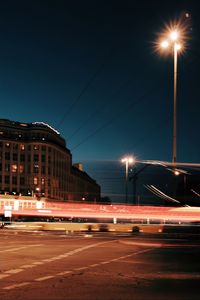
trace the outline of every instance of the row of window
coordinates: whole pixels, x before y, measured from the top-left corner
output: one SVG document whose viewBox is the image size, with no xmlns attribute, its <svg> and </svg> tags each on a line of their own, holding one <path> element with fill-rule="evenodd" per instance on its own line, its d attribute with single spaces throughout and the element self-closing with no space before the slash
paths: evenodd
<svg viewBox="0 0 200 300">
<path fill-rule="evenodd" d="M 6 160 L 10 160 L 12 158 L 13 161 L 18 161 L 18 159 L 23 162 L 25 161 L 26 157 L 26 155 L 24 154 L 13 153 L 12 156 L 10 152 L 5 152 L 4 155 L 4 159 Z M 55 160 L 57 164 L 61 164 L 65 162 L 67 157 L 66 156 L 64 160 L 64 157 L 56 157 L 56 155 L 50 156 L 49 154 L 47 158 L 48 159 L 48 163 L 51 163 L 53 160 L 55 163 Z M 32 158 L 33 158 L 34 161 L 39 161 L 40 157 L 40 155 L 38 154 L 33 154 Z M 46 162 L 46 155 L 44 154 L 41 155 L 41 160 L 42 162 Z M 30 162 L 31 160 L 31 154 L 27 154 L 27 161 Z M 1 151 L 0 154 L 0 159 L 3 159 L 3 155 Z"/>
<path fill-rule="evenodd" d="M 13 153 L 12 156 L 10 152 L 5 152 L 4 155 L 5 160 L 10 160 L 11 158 L 12 157 L 13 162 L 14 161 L 18 161 L 18 157 L 19 158 L 21 162 L 22 160 L 24 163 L 25 159 L 25 154 L 19 154 L 18 156 L 18 153 Z M 33 160 L 35 161 L 39 161 L 39 154 L 34 154 L 33 156 Z M 44 162 L 46 161 L 46 155 L 42 154 L 41 157 L 41 161 Z M 31 156 L 32 155 L 28 154 L 27 159 L 29 161 L 31 161 Z M 50 164 L 51 160 L 51 156 L 48 156 L 48 161 Z M 2 160 L 2 154 L 0 151 L 0 157 Z"/>
<path fill-rule="evenodd" d="M 10 176 L 4 176 L 4 183 L 6 184 L 10 184 Z M 37 186 L 38 184 L 39 186 L 39 179 L 38 177 L 34 177 L 33 180 L 33 184 Z M 17 183 L 17 176 L 12 176 L 12 180 L 11 178 L 12 184 L 16 185 Z M 25 185 L 25 179 L 24 177 L 20 177 L 19 180 L 20 185 Z M 45 178 L 41 178 L 41 185 L 45 185 Z"/>
<path fill-rule="evenodd" d="M 4 183 L 6 184 L 10 184 L 10 176 L 5 176 L 4 179 Z M 18 177 L 14 176 L 12 178 L 12 184 L 16 185 L 17 183 L 17 178 Z M 24 185 L 25 183 L 25 178 L 24 177 L 20 177 L 20 185 Z"/>
<path fill-rule="evenodd" d="M 5 172 L 10 172 L 10 169 L 12 173 L 17 173 L 19 167 L 19 172 L 20 174 L 24 172 L 24 165 L 19 165 L 19 166 L 16 164 L 10 164 L 12 165 L 8 164 L 5 164 Z M 0 162 L 0 171 L 2 171 L 2 165 Z"/>
<path fill-rule="evenodd" d="M 0 142 L 0 148 L 2 148 L 4 143 L 5 147 L 5 148 L 9 149 L 12 148 L 14 150 L 18 150 L 20 149 L 22 151 L 29 150 L 29 151 L 33 149 L 34 150 L 38 150 L 42 149 L 40 150 L 45 151 L 48 149 L 48 152 L 51 152 L 52 148 L 50 147 L 45 146 L 43 145 L 41 146 L 36 144 L 32 145 L 28 145 L 13 143 L 5 142 L 7 143 Z"/>
<path fill-rule="evenodd" d="M 0 136 L 4 137 L 2 138 L 7 138 L 17 140 L 23 140 L 21 139 L 30 140 L 39 140 L 46 141 L 44 140 L 53 141 L 56 143 L 58 142 L 60 144 L 61 142 L 63 146 L 63 142 L 61 138 L 60 140 L 60 137 L 56 137 L 51 135 L 52 134 L 46 134 L 37 132 L 33 133 L 29 132 L 24 134 L 25 133 L 20 132 L 16 132 L 3 130 L 0 130 Z"/>
<path fill-rule="evenodd" d="M 32 172 L 39 175 L 40 171 L 42 175 L 48 174 L 49 175 L 58 176 L 62 179 L 60 180 L 65 180 L 67 173 L 65 172 L 59 172 L 59 170 L 52 169 L 50 166 L 46 167 L 45 165 L 40 166 L 39 164 L 35 163 L 32 168 L 30 164 L 27 165 L 25 171 L 25 165 L 21 164 L 20 165 L 14 164 L 5 164 L 4 167 L 4 172 L 7 173 L 5 172 L 19 173 L 21 174 L 25 172 L 28 174 L 29 174 Z M 0 162 L 0 172 L 2 172 L 2 165 Z"/>
</svg>

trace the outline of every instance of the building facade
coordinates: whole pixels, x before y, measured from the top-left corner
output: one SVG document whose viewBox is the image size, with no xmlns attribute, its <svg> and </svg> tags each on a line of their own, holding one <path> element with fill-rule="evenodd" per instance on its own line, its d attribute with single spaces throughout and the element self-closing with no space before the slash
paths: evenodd
<svg viewBox="0 0 200 300">
<path fill-rule="evenodd" d="M 50 126 L 42 122 L 28 123 L 22 123 L 4 119 L 0 119 L 0 193 L 14 195 L 44 197 L 49 200 L 67 201 L 78 201 L 83 199 L 94 202 L 99 200 L 100 196 L 100 186 L 86 173 L 82 169 L 80 165 L 72 165 L 72 156 L 70 151 L 66 146 L 65 140 L 61 137 L 60 133 Z"/>
</svg>

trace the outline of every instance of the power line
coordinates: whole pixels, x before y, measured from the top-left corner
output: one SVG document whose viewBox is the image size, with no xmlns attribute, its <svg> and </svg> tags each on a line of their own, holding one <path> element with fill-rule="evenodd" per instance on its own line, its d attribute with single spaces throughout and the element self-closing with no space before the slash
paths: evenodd
<svg viewBox="0 0 200 300">
<path fill-rule="evenodd" d="M 136 103 L 135 102 L 128 105 L 127 108 L 120 112 L 116 115 L 110 120 L 108 121 L 100 127 L 96 129 L 93 133 L 90 134 L 74 147 L 71 149 L 74 150 L 91 138 L 97 134 L 112 123 L 123 113 L 132 107 L 132 106 L 137 104 L 137 102 L 138 102 L 146 96 L 144 94 L 141 98 L 140 97 Z M 91 120 L 100 110 L 101 109 L 97 109 L 94 113 L 92 113 L 86 121 L 69 137 L 71 138 Z M 170 118 L 168 116 L 167 120 L 168 122 Z M 187 64 L 185 65 L 188 65 L 188 61 Z M 127 83 L 126 81 L 125 86 Z M 128 83 L 130 81 L 129 79 Z M 154 90 L 153 88 L 152 90 Z"/>
<path fill-rule="evenodd" d="M 110 52 L 104 61 L 92 76 L 86 84 L 79 94 L 75 99 L 68 109 L 64 114 L 57 126 L 57 128 L 61 128 L 60 127 L 65 120 L 66 118 L 73 109 L 75 106 L 80 100 L 80 99 L 86 91 L 91 85 L 93 82 L 97 77 L 107 63 L 110 58 L 116 50 L 117 49 L 113 48 L 110 51 Z"/>
<path fill-rule="evenodd" d="M 129 104 L 124 110 L 122 110 L 112 118 L 100 127 L 95 130 L 94 132 L 89 135 L 74 147 L 71 149 L 72 151 L 76 149 L 81 145 L 94 136 L 105 128 L 111 124 L 122 114 L 131 108 L 142 100 L 147 100 L 146 95 L 147 93 L 144 94 L 144 95 L 139 98 L 138 99 L 136 102 L 130 103 Z M 155 87 L 151 89 L 151 90 L 148 94 L 155 90 L 157 87 L 156 85 Z"/>
<path fill-rule="evenodd" d="M 105 100 L 102 106 L 102 102 L 101 105 L 101 107 L 96 109 L 93 113 L 91 113 L 87 119 L 71 134 L 67 139 L 69 142 L 69 139 L 72 139 L 82 128 L 98 114 L 108 103 L 108 102 L 109 101 Z M 131 78 L 127 80 L 119 86 L 116 91 L 111 94 L 112 97 L 116 95 L 119 95 L 120 92 L 132 82 L 135 78 Z M 100 72 L 102 67 L 106 64 L 106 62 L 102 64 L 101 68 L 100 66 Z M 86 85 L 86 89 L 88 88 L 90 84 L 89 83 Z M 73 107 L 77 102 L 73 105 L 72 103 Z M 93 76 L 92 79 L 91 77 L 92 81 L 93 81 Z M 69 107 L 70 111 L 72 110 Z M 94 77 L 96 77 L 95 75 L 94 73 Z M 142 59 L 138 60 L 141 61 Z M 134 72 L 133 75 L 135 75 Z M 79 95 L 82 96 L 82 94 Z M 147 74 L 147 69 L 146 72 Z M 98 71 L 96 72 L 99 73 Z M 99 74 L 95 74 L 97 75 Z M 111 53 L 112 55 L 112 52 Z M 109 59 L 109 56 L 108 57 Z M 79 99 L 79 96 L 78 97 Z"/>
<path fill-rule="evenodd" d="M 74 137 L 80 130 L 100 112 L 106 107 L 108 103 L 107 99 L 102 103 L 104 104 L 100 106 L 102 107 L 97 108 L 94 112 L 92 112 L 88 118 L 67 138 L 68 141 Z M 119 95 L 119 91 L 125 88 L 132 81 L 132 79 L 127 80 L 125 83 L 124 83 L 111 95 L 112 97 L 116 95 L 116 94 Z"/>
<path fill-rule="evenodd" d="M 82 124 L 67 138 L 68 141 L 74 137 L 83 127 L 97 115 L 102 109 L 103 108 L 99 108 L 95 110 Z"/>
</svg>

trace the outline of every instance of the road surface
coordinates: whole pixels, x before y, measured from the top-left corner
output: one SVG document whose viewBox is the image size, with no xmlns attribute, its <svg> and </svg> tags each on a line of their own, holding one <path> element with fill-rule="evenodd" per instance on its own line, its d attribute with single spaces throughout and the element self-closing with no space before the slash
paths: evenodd
<svg viewBox="0 0 200 300">
<path fill-rule="evenodd" d="M 113 235 L 106 233 L 87 235 L 82 234 L 76 235 L 68 235 L 60 233 L 38 232 L 24 232 L 5 230 L 0 230 L 0 252 L 1 256 L 0 269 L 0 300 L 7 300 L 88 300 L 93 299 L 98 300 L 102 299 L 109 300 L 113 299 L 118 300 L 139 300 L 146 299 L 187 300 L 199 299 L 200 293 L 199 285 L 200 279 L 200 265 L 199 260 L 200 240 L 184 238 L 181 239 L 163 235 L 129 235 Z"/>
</svg>

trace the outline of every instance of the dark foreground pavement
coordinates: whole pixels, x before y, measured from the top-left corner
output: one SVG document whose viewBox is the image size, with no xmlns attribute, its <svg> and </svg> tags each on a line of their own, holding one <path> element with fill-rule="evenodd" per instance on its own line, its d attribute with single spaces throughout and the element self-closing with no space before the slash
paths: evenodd
<svg viewBox="0 0 200 300">
<path fill-rule="evenodd" d="M 30 233 L 13 231 L 0 230 L 0 251 L 1 256 L 0 267 L 0 300 L 61 300 L 112 299 L 134 300 L 146 299 L 187 300 L 199 299 L 200 295 L 200 265 L 199 260 L 200 242 L 197 238 L 183 235 L 178 237 L 166 235 L 137 235 L 133 236 L 111 235 L 105 233 L 93 235 L 71 235 L 37 232 Z"/>
</svg>

